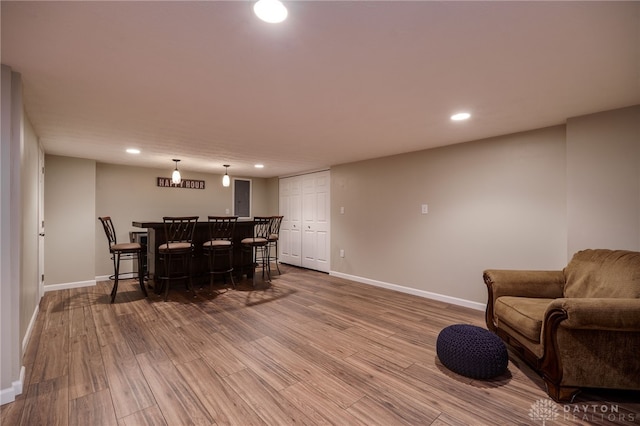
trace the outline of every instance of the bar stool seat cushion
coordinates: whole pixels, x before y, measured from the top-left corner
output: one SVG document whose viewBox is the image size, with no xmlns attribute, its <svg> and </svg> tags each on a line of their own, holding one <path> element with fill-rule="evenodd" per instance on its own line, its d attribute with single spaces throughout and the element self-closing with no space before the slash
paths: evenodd
<svg viewBox="0 0 640 426">
<path fill-rule="evenodd" d="M 120 252 L 134 252 L 139 251 L 143 248 L 142 247 L 139 243 L 119 243 L 115 244 L 112 244 L 109 249 L 113 252 L 119 251 Z"/>
<path fill-rule="evenodd" d="M 506 371 L 508 364 L 508 353 L 505 344 L 495 333 L 477 326 L 465 324 L 456 324 L 444 328 L 438 336 L 436 346 L 437 355 L 444 366 L 453 371 L 464 376 L 476 379 L 488 379 L 501 375 Z"/>
<path fill-rule="evenodd" d="M 158 250 L 161 252 L 172 251 L 185 250 L 189 250 L 192 248 L 192 244 L 188 242 L 173 242 L 171 243 L 167 243 L 159 245 Z"/>
<path fill-rule="evenodd" d="M 268 238 L 269 241 L 275 241 L 279 239 L 279 234 L 270 234 Z"/>
<path fill-rule="evenodd" d="M 232 245 L 231 241 L 225 240 L 211 240 L 203 243 L 203 247 L 228 247 Z"/>
<path fill-rule="evenodd" d="M 241 240 L 242 245 L 243 244 L 256 245 L 264 245 L 268 243 L 268 241 L 266 238 L 258 237 L 252 238 L 254 237 L 248 237 L 250 238 L 245 238 Z"/>
</svg>

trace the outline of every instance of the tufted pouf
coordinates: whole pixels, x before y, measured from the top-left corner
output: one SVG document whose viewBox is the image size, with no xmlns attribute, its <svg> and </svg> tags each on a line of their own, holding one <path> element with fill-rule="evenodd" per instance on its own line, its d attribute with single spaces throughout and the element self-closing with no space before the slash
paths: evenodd
<svg viewBox="0 0 640 426">
<path fill-rule="evenodd" d="M 508 364 L 508 355 L 506 346 L 496 334 L 477 326 L 464 324 L 456 324 L 444 328 L 438 336 L 436 347 L 437 355 L 443 365 L 449 369 L 459 374 L 476 379 L 487 379 L 495 377 L 505 372 Z"/>
</svg>

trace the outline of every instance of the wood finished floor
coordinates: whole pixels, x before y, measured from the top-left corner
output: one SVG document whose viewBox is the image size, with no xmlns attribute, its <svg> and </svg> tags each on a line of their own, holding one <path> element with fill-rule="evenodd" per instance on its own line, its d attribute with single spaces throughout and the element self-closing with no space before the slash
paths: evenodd
<svg viewBox="0 0 640 426">
<path fill-rule="evenodd" d="M 541 425 L 543 421 L 530 416 L 533 404 L 546 397 L 541 379 L 519 360 L 511 355 L 507 374 L 490 381 L 474 381 L 451 372 L 441 365 L 434 350 L 439 330 L 456 322 L 484 326 L 482 312 L 356 283 L 324 274 L 282 265 L 283 275 L 275 275 L 272 284 L 254 289 L 245 281 L 235 290 L 220 289 L 213 295 L 206 288 L 197 291 L 195 297 L 179 286 L 170 293 L 168 303 L 152 292 L 146 300 L 133 280 L 123 281 L 115 304 L 108 304 L 111 282 L 99 282 L 98 286 L 45 293 L 23 363 L 27 370 L 23 394 L 1 408 L 1 425 L 317 425 Z M 640 392 L 593 391 L 580 394 L 567 415 L 560 404 L 557 419 L 546 424 L 640 424 Z M 614 421 L 584 406 L 593 404 L 618 408 Z"/>
</svg>

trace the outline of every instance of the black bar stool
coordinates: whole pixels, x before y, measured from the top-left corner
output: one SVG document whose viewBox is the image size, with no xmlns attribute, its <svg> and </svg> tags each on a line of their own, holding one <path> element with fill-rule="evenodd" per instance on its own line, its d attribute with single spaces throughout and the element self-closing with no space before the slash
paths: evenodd
<svg viewBox="0 0 640 426">
<path fill-rule="evenodd" d="M 210 278 L 210 291 L 213 292 L 214 278 L 216 274 L 229 274 L 231 281 L 232 287 L 235 288 L 235 283 L 233 277 L 233 238 L 238 216 L 208 216 L 209 236 L 209 240 L 203 243 L 203 253 L 208 257 L 208 261 Z M 228 264 L 216 265 L 216 258 L 220 258 L 221 263 L 225 257 L 228 259 Z"/>
<path fill-rule="evenodd" d="M 241 239 L 242 254 L 243 260 L 242 264 L 244 265 L 244 258 L 245 254 L 251 256 L 251 268 L 254 269 L 258 262 L 262 264 L 262 277 L 264 280 L 265 270 L 269 281 L 271 280 L 268 262 L 269 260 L 269 256 L 267 252 L 268 238 L 270 230 L 271 217 L 254 217 L 253 236 Z M 253 272 L 253 285 L 255 288 L 255 269 Z"/>
<path fill-rule="evenodd" d="M 270 227 L 268 239 L 269 270 L 272 259 L 275 261 L 278 272 L 278 274 L 281 274 L 279 267 L 278 258 L 278 248 L 279 232 L 283 216 L 272 216 L 270 219 Z"/>
<path fill-rule="evenodd" d="M 169 286 L 171 280 L 185 279 L 189 290 L 195 294 L 192 283 L 192 273 L 191 269 L 194 250 L 193 238 L 198 216 L 188 216 L 186 217 L 163 217 L 165 236 L 166 242 L 158 246 L 158 258 L 164 265 L 164 275 L 157 277 L 164 287 L 164 300 L 168 300 Z M 178 262 L 180 265 L 173 264 Z"/>
<path fill-rule="evenodd" d="M 113 277 L 114 283 L 110 296 L 111 296 L 110 302 L 114 303 L 118 288 L 120 272 L 119 271 L 121 259 L 137 259 L 138 263 L 138 275 L 140 287 L 145 297 L 148 296 L 144 283 L 144 270 L 142 260 L 143 256 L 143 252 L 147 248 L 138 243 L 122 243 L 118 244 L 115 229 L 111 217 L 106 216 L 98 218 L 102 224 L 108 240 L 109 249 L 114 266 L 114 273 Z"/>
</svg>

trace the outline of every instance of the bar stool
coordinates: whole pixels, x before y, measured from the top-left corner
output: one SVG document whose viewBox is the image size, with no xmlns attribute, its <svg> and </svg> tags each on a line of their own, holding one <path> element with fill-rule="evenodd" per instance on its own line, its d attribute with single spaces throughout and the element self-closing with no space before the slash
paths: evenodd
<svg viewBox="0 0 640 426">
<path fill-rule="evenodd" d="M 122 258 L 127 259 L 137 259 L 138 263 L 138 275 L 140 288 L 146 298 L 148 295 L 144 283 L 144 272 L 142 260 L 143 252 L 147 248 L 138 243 L 122 243 L 118 244 L 115 229 L 111 217 L 106 216 L 98 218 L 102 224 L 108 240 L 109 249 L 114 266 L 114 276 L 113 274 L 114 284 L 110 296 L 111 296 L 110 303 L 114 303 L 118 288 L 120 272 L 120 261 Z"/>
<path fill-rule="evenodd" d="M 213 292 L 214 278 L 216 274 L 229 274 L 233 288 L 235 288 L 235 283 L 233 279 L 233 239 L 235 227 L 238 217 L 236 216 L 208 216 L 209 236 L 209 240 L 203 243 L 203 253 L 208 257 L 208 261 L 210 278 L 210 291 Z M 228 258 L 228 264 L 221 267 L 216 265 L 216 258 Z"/>
<path fill-rule="evenodd" d="M 198 216 L 188 216 L 186 217 L 163 217 L 165 237 L 166 242 L 158 246 L 158 257 L 160 262 L 164 263 L 164 275 L 157 277 L 164 287 L 164 300 L 167 301 L 169 290 L 170 280 L 186 279 L 188 290 L 193 291 L 191 266 L 194 250 L 193 238 Z M 180 263 L 180 269 L 172 263 Z"/>
<path fill-rule="evenodd" d="M 241 239 L 242 253 L 243 261 L 245 254 L 251 254 L 251 268 L 254 270 L 259 261 L 262 265 L 262 278 L 264 279 L 265 270 L 267 273 L 268 281 L 271 280 L 268 262 L 269 256 L 267 252 L 268 238 L 270 230 L 270 217 L 254 217 L 253 236 Z M 255 288 L 255 270 L 253 276 L 253 285 Z M 244 261 L 242 263 L 244 266 Z"/>
<path fill-rule="evenodd" d="M 279 267 L 278 258 L 278 248 L 279 232 L 283 216 L 272 216 L 270 219 L 270 228 L 268 238 L 269 270 L 272 259 L 276 260 L 275 261 L 278 272 L 278 274 L 281 274 Z M 275 251 L 275 255 L 271 254 Z"/>
</svg>

